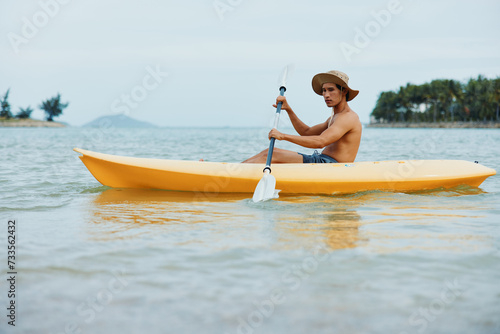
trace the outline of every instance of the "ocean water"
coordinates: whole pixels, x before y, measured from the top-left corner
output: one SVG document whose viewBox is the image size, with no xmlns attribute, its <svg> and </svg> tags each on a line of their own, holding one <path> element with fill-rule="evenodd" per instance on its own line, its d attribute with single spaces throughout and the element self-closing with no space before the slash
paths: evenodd
<svg viewBox="0 0 500 334">
<path fill-rule="evenodd" d="M 500 333 L 500 176 L 489 177 L 479 188 L 461 188 L 412 193 L 368 192 L 337 196 L 284 196 L 272 201 L 254 204 L 249 196 L 229 194 L 201 198 L 192 194 L 149 190 L 112 189 L 99 185 L 71 149 L 77 147 L 113 154 L 155 158 L 219 161 L 240 161 L 268 147 L 267 129 L 24 129 L 0 128 L 0 267 L 3 278 L 0 282 L 0 333 L 386 333 Z M 404 159 L 459 159 L 477 161 L 500 172 L 500 131 L 483 129 L 373 129 L 365 128 L 357 161 Z M 15 285 L 8 281 L 8 220 L 16 220 Z M 9 325 L 9 292 L 15 288 L 15 327 Z M 277 142 L 277 147 L 309 152 L 290 144 Z"/>
</svg>

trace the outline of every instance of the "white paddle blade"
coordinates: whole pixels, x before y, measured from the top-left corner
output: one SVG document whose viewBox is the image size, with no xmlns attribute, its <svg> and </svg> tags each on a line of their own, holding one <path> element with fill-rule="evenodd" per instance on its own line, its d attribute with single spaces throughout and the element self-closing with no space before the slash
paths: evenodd
<svg viewBox="0 0 500 334">
<path fill-rule="evenodd" d="M 287 87 L 287 83 L 290 78 L 294 72 L 295 66 L 294 64 L 288 64 L 282 71 L 278 81 L 278 87 Z"/>
<path fill-rule="evenodd" d="M 259 182 L 254 192 L 253 198 L 253 202 L 257 202 L 271 200 L 269 199 L 277 198 L 277 194 L 275 191 L 276 181 L 275 177 L 267 172 L 265 172 L 263 176 Z"/>
</svg>

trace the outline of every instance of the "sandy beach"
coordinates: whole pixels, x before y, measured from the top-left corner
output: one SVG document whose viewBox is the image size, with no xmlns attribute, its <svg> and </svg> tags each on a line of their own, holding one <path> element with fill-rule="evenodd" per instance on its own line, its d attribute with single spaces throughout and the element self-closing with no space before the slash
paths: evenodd
<svg viewBox="0 0 500 334">
<path fill-rule="evenodd" d="M 7 120 L 0 120 L 0 127 L 66 127 L 66 125 L 58 122 L 53 122 L 31 119 L 11 119 Z"/>
</svg>

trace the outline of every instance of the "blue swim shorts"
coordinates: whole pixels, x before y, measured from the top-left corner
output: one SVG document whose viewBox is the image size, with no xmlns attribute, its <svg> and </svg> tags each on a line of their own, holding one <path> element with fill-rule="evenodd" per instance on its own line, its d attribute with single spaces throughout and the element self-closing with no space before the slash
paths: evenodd
<svg viewBox="0 0 500 334">
<path fill-rule="evenodd" d="M 321 154 L 317 151 L 313 151 L 315 152 L 311 155 L 304 154 L 300 153 L 303 157 L 303 163 L 338 163 L 335 159 L 329 156 L 324 154 Z"/>
</svg>

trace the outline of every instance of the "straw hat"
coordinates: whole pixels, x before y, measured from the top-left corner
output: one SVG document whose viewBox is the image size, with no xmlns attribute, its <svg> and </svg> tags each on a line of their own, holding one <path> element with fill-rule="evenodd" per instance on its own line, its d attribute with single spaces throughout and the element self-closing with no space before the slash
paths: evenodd
<svg viewBox="0 0 500 334">
<path fill-rule="evenodd" d="M 358 95 L 359 91 L 351 89 L 348 85 L 349 77 L 345 73 L 338 71 L 333 70 L 325 73 L 320 73 L 314 76 L 312 80 L 312 85 L 313 89 L 318 95 L 322 95 L 322 87 L 324 83 L 332 83 L 340 85 L 348 90 L 348 96 L 347 101 L 354 99 Z"/>
</svg>

